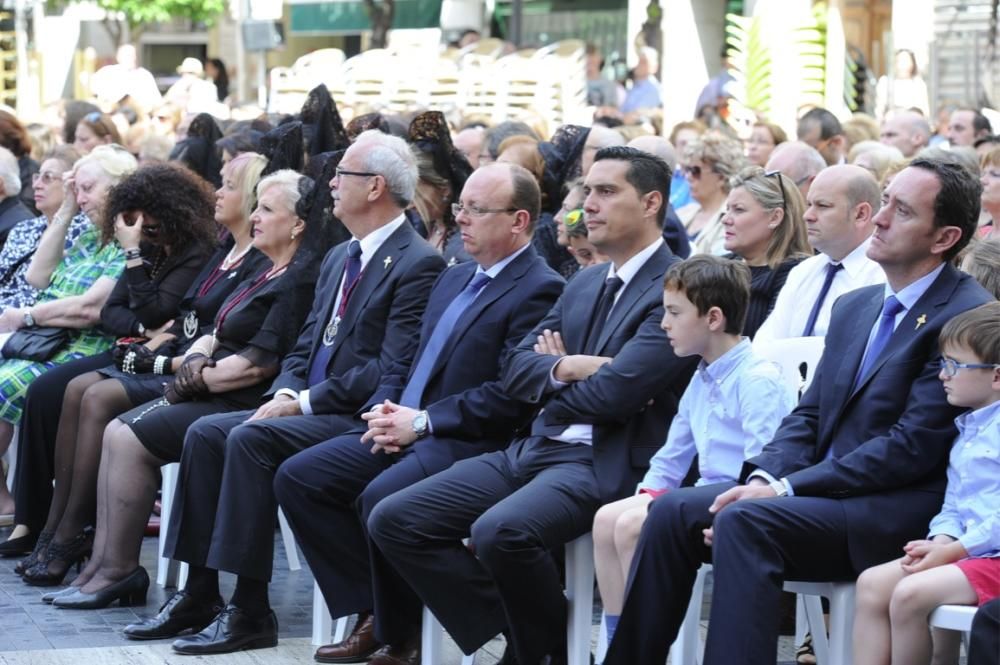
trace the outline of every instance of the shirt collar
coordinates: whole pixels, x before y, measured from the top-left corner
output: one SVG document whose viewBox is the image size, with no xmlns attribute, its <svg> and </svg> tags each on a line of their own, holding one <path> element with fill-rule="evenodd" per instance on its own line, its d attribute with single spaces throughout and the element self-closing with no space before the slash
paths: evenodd
<svg viewBox="0 0 1000 665">
<path fill-rule="evenodd" d="M 843 266 L 843 268 L 848 275 L 853 278 L 860 274 L 862 271 L 871 261 L 867 256 L 866 252 L 871 243 L 871 235 L 840 261 Z"/>
<path fill-rule="evenodd" d="M 662 236 L 625 262 L 621 267 L 616 269 L 613 263 L 609 263 L 609 270 L 606 278 L 609 279 L 617 276 L 623 283 L 619 293 L 628 285 L 631 280 L 648 260 L 664 243 Z"/>
<path fill-rule="evenodd" d="M 924 294 L 939 275 L 944 268 L 943 263 L 934 270 L 903 288 L 898 293 L 893 291 L 888 281 L 885 283 L 884 292 L 884 299 L 887 299 L 890 295 L 894 295 L 901 304 L 905 307 L 908 312 Z"/>
<path fill-rule="evenodd" d="M 994 421 L 1000 420 L 1000 400 L 984 407 L 964 413 L 959 416 L 954 420 L 960 434 L 964 434 L 967 429 L 972 428 L 980 429 Z"/>
<path fill-rule="evenodd" d="M 744 337 L 738 344 L 710 364 L 706 363 L 703 358 L 698 364 L 698 373 L 706 383 L 720 383 L 753 351 L 749 338 Z"/>
<path fill-rule="evenodd" d="M 385 241 L 399 228 L 406 219 L 404 215 L 401 214 L 386 224 L 371 232 L 362 239 L 359 240 L 362 252 L 361 258 L 362 270 L 366 267 L 369 261 L 380 248 Z M 352 236 L 353 241 L 358 239 Z"/>
<path fill-rule="evenodd" d="M 510 255 L 495 264 L 488 269 L 484 270 L 481 266 L 478 267 L 476 273 L 484 273 L 492 279 L 496 278 L 503 270 L 508 265 L 524 252 L 531 245 L 528 243 Z"/>
</svg>

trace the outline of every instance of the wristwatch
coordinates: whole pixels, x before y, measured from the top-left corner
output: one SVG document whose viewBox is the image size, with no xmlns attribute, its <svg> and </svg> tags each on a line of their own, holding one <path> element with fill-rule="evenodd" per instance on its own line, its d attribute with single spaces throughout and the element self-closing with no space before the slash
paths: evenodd
<svg viewBox="0 0 1000 665">
<path fill-rule="evenodd" d="M 25 327 L 32 327 L 35 325 L 35 321 L 31 313 L 30 309 L 26 309 L 23 315 L 23 322 Z"/>
<path fill-rule="evenodd" d="M 788 496 L 788 488 L 786 484 L 781 480 L 776 480 L 776 481 L 769 483 L 770 488 L 775 491 L 776 495 L 779 497 L 783 497 Z"/>
<path fill-rule="evenodd" d="M 427 411 L 419 411 L 414 417 L 412 423 L 412 427 L 415 434 L 417 435 L 418 439 L 427 436 L 429 429 L 429 420 Z"/>
</svg>

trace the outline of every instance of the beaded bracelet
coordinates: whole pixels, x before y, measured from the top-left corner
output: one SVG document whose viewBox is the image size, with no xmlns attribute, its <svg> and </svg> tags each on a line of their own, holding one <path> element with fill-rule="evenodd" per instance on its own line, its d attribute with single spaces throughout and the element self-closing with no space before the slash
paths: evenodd
<svg viewBox="0 0 1000 665">
<path fill-rule="evenodd" d="M 167 356 L 162 355 L 158 355 L 155 359 L 154 363 L 153 372 L 157 375 L 161 375 L 165 373 L 164 370 L 166 364 L 169 359 Z"/>
</svg>

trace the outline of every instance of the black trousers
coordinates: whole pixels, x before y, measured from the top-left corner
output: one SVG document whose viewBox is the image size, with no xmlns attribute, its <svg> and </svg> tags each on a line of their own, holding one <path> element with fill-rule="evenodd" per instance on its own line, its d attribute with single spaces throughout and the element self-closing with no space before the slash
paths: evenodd
<svg viewBox="0 0 1000 665">
<path fill-rule="evenodd" d="M 728 665 L 737 661 L 745 665 L 772 665 L 776 661 L 782 587 L 784 579 L 819 581 L 853 580 L 857 573 L 849 562 L 844 512 L 839 500 L 808 497 L 790 497 L 741 501 L 729 505 L 713 518 L 707 509 L 718 495 L 736 483 L 723 483 L 671 491 L 652 502 L 633 560 L 624 608 L 604 663 L 608 665 L 662 665 L 682 623 L 698 568 L 704 561 L 713 563 L 713 594 L 704 665 Z M 704 546 L 702 529 L 713 526 L 713 547 Z"/>
<path fill-rule="evenodd" d="M 601 506 L 590 446 L 560 443 L 539 436 L 515 441 L 508 449 L 458 462 L 446 470 L 387 497 L 375 506 L 367 523 L 373 543 L 436 616 L 465 653 L 472 653 L 506 627 L 519 662 L 533 663 L 564 648 L 567 610 L 558 572 L 550 552 L 590 530 L 594 513 Z M 392 604 L 391 590 L 375 580 L 375 608 Z M 470 536 L 475 555 L 460 539 Z"/>
<path fill-rule="evenodd" d="M 371 454 L 371 444 L 361 444 L 362 429 L 330 440 L 295 455 L 281 465 L 274 482 L 275 493 L 302 549 L 333 616 L 337 617 L 374 609 L 378 610 L 377 632 L 381 641 L 399 643 L 419 633 L 422 602 L 384 561 L 377 550 L 371 550 L 365 524 L 373 508 L 384 498 L 429 476 L 411 447 L 401 455 Z M 376 607 L 373 600 L 373 563 L 381 572 L 375 579 L 391 587 L 392 603 L 387 607 Z"/>
<path fill-rule="evenodd" d="M 28 525 L 32 533 L 37 534 L 45 525 L 53 495 L 53 481 L 55 476 L 54 455 L 59 422 L 61 416 L 65 391 L 70 381 L 80 375 L 106 367 L 112 363 L 110 351 L 93 356 L 82 358 L 49 369 L 33 381 L 27 392 L 21 420 L 18 426 L 18 445 L 15 487 L 15 523 Z"/>
<path fill-rule="evenodd" d="M 294 416 L 246 422 L 252 410 L 202 417 L 190 427 L 185 438 L 175 499 L 165 543 L 165 556 L 200 566 L 234 573 L 258 580 L 269 581 L 272 573 L 274 528 L 277 506 L 272 487 L 274 473 L 282 462 L 296 453 L 343 431 L 358 427 L 359 422 L 347 417 L 322 415 Z"/>
<path fill-rule="evenodd" d="M 969 644 L 968 665 L 998 665 L 1000 661 L 1000 598 L 995 598 L 980 607 L 975 616 L 972 627 Z"/>
</svg>

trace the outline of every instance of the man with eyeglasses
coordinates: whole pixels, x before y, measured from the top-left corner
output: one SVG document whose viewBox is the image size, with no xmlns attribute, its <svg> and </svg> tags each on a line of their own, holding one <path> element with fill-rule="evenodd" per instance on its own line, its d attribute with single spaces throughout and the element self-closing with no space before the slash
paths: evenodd
<svg viewBox="0 0 1000 665">
<path fill-rule="evenodd" d="M 740 481 L 676 490 L 653 501 L 636 550 L 623 611 L 604 665 L 662 665 L 683 621 L 698 568 L 704 561 L 713 563 L 713 593 L 704 665 L 772 665 L 776 658 L 783 581 L 853 581 L 862 570 L 894 558 L 908 541 L 920 538 L 943 500 L 948 453 L 957 433 L 953 420 L 962 411 L 948 404 L 939 378 L 941 354 L 937 342 L 942 326 L 953 316 L 993 299 L 969 276 L 958 272 L 950 263 L 973 236 L 978 217 L 981 186 L 963 167 L 952 161 L 919 159 L 898 174 L 883 193 L 868 254 L 884 271 L 888 282 L 843 294 L 834 305 L 824 353 L 812 384 L 760 455 L 745 462 Z"/>
<path fill-rule="evenodd" d="M 303 449 L 364 424 L 358 413 L 390 367 L 412 358 L 429 290 L 444 267 L 444 261 L 406 222 L 403 211 L 413 198 L 417 176 L 416 164 L 404 140 L 374 131 L 362 133 L 345 153 L 330 184 L 334 198 L 333 212 L 352 234 L 352 239 L 333 248 L 324 260 L 316 286 L 314 302 L 292 353 L 285 358 L 264 403 L 255 411 L 244 411 L 200 419 L 188 430 L 183 450 L 175 506 L 165 537 L 165 556 L 192 564 L 186 588 L 173 596 L 153 619 L 125 628 L 126 636 L 135 639 L 160 639 L 191 629 L 197 634 L 174 642 L 174 650 L 187 654 L 223 653 L 272 645 L 277 638 L 277 624 L 269 605 L 267 589 L 272 572 L 274 531 L 277 503 L 272 490 L 273 476 L 281 462 Z M 219 570 L 237 574 L 237 585 L 229 605 L 220 614 Z"/>
<path fill-rule="evenodd" d="M 421 601 L 369 542 L 364 525 L 373 507 L 385 496 L 445 469 L 458 460 L 505 447 L 518 429 L 528 424 L 535 408 L 508 396 L 499 384 L 502 361 L 556 302 L 564 282 L 533 249 L 530 240 L 541 202 L 538 184 L 528 171 L 512 163 L 482 166 L 469 177 L 453 210 L 465 248 L 474 260 L 445 270 L 433 289 L 422 321 L 418 352 L 411 361 L 397 363 L 387 370 L 376 392 L 365 401 L 367 430 L 355 430 L 299 453 L 282 464 L 275 479 L 275 491 L 333 616 L 360 615 L 352 634 L 338 644 L 321 647 L 315 655 L 318 662 L 355 662 L 369 657 L 375 665 L 420 662 Z"/>
<path fill-rule="evenodd" d="M 754 336 L 754 344 L 792 337 L 824 336 L 828 328 L 833 304 L 840 295 L 857 288 L 886 282 L 881 266 L 866 256 L 874 228 L 872 218 L 880 208 L 880 188 L 870 172 L 853 164 L 828 167 L 817 175 L 809 190 L 804 217 L 807 226 L 809 243 L 818 253 L 792 268 L 770 314 Z"/>
<path fill-rule="evenodd" d="M 20 200 L 21 184 L 20 170 L 17 159 L 10 150 L 0 147 L 0 249 L 5 242 L 10 231 L 20 222 L 37 216 Z"/>
<path fill-rule="evenodd" d="M 663 443 L 680 396 L 694 370 L 694 360 L 675 356 L 661 329 L 663 274 L 678 259 L 665 247 L 660 227 L 668 197 L 670 170 L 662 160 L 631 147 L 600 149 L 585 179 L 584 213 L 590 241 L 612 260 L 577 272 L 549 314 L 502 360 L 504 392 L 531 408 L 542 408 L 529 429 L 503 450 L 462 461 L 379 502 L 368 518 L 369 534 L 389 566 L 403 577 L 465 653 L 472 653 L 501 631 L 507 635 L 508 653 L 503 662 L 527 665 L 566 663 L 567 603 L 551 551 L 590 531 L 594 514 L 603 503 L 631 495 L 654 451 Z M 471 551 L 461 543 L 469 536 Z"/>
</svg>

